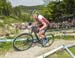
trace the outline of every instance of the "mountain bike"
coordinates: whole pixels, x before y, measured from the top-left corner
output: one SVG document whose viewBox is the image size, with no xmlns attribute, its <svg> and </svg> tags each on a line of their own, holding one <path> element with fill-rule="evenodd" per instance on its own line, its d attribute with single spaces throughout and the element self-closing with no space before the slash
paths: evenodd
<svg viewBox="0 0 75 58">
<path fill-rule="evenodd" d="M 45 33 L 46 39 L 47 37 L 49 41 L 48 41 L 47 45 L 43 45 L 41 41 L 37 35 L 35 31 L 34 33 L 34 29 L 37 27 L 33 26 L 31 28 L 31 32 L 29 33 L 24 33 L 17 35 L 15 39 L 13 41 L 13 45 L 14 49 L 18 50 L 19 51 L 23 51 L 29 49 L 31 46 L 32 48 L 33 42 L 34 44 L 37 43 L 41 44 L 42 47 L 49 47 L 54 41 L 54 35 L 52 33 L 51 35 L 48 29 Z M 37 41 L 34 43 L 35 38 Z"/>
</svg>

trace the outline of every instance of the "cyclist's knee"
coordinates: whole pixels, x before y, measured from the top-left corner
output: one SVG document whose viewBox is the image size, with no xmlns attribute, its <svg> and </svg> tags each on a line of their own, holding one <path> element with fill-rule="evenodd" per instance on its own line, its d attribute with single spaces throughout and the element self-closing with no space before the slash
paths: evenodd
<svg viewBox="0 0 75 58">
<path fill-rule="evenodd" d="M 40 32 L 38 32 L 37 35 L 40 36 L 43 34 Z"/>
<path fill-rule="evenodd" d="M 38 38 L 42 38 L 41 39 L 45 37 L 44 34 L 43 34 L 39 32 L 39 33 L 36 34 L 40 37 Z"/>
</svg>

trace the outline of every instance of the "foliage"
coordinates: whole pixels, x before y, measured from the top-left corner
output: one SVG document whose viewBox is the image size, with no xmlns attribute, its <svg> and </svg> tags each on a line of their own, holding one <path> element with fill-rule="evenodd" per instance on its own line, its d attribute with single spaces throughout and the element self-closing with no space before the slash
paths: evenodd
<svg viewBox="0 0 75 58">
<path fill-rule="evenodd" d="M 62 21 L 58 19 L 61 19 L 61 17 L 66 16 L 66 15 L 69 16 L 69 15 L 74 15 L 75 14 L 75 11 L 74 10 L 75 10 L 75 1 L 74 0 L 64 0 L 59 2 L 51 2 L 47 5 L 47 7 L 43 6 L 40 7 L 41 10 L 40 13 L 42 13 L 47 18 L 51 20 L 52 17 L 53 21 L 59 22 L 58 21 Z M 42 11 L 42 12 L 41 12 Z"/>
<path fill-rule="evenodd" d="M 75 14 L 75 0 L 63 0 L 65 7 L 66 14 Z"/>
<path fill-rule="evenodd" d="M 0 55 L 4 55 L 4 54 L 8 52 L 6 51 L 9 51 L 13 49 L 12 44 L 13 43 L 7 42 L 8 43 L 4 42 L 2 43 L 0 43 Z"/>
<path fill-rule="evenodd" d="M 53 10 L 50 8 L 49 10 L 49 7 L 42 6 L 41 5 L 40 10 L 38 10 L 40 14 L 41 14 L 47 18 L 49 21 L 51 17 L 49 16 L 51 16 L 51 12 L 49 12 Z"/>
<path fill-rule="evenodd" d="M 11 3 L 6 1 L 7 0 L 0 0 L 0 15 L 5 16 L 9 16 L 13 18 L 14 20 L 12 21 L 16 22 L 15 21 L 19 22 L 17 21 L 23 22 L 28 21 L 32 21 L 31 15 L 33 10 L 34 9 L 35 9 L 37 13 L 41 14 L 47 18 L 48 20 L 52 20 L 57 22 L 60 21 L 61 21 L 60 18 L 61 17 L 63 16 L 72 14 L 75 15 L 75 0 L 65 0 L 58 2 L 50 2 L 47 6 L 46 8 L 44 5 L 34 6 L 25 6 L 19 5 L 21 6 L 12 7 Z M 7 19 L 10 17 L 6 17 L 8 18 L 4 18 L 6 19 L 4 23 L 9 23 L 7 22 L 11 23 L 12 19 Z M 10 20 L 11 20 L 11 21 L 10 22 Z M 2 24 L 1 23 L 1 25 L 2 25 Z"/>
<path fill-rule="evenodd" d="M 0 0 L 0 15 L 2 15 L 9 16 L 11 12 L 11 7 L 12 9 L 11 3 L 6 1 L 7 0 Z"/>
</svg>

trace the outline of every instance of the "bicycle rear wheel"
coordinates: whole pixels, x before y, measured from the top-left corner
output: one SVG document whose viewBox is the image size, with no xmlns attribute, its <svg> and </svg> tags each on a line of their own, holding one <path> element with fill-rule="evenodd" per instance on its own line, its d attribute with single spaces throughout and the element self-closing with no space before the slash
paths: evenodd
<svg viewBox="0 0 75 58">
<path fill-rule="evenodd" d="M 22 51 L 26 50 L 32 46 L 33 39 L 32 35 L 31 35 L 27 33 L 24 33 L 19 35 L 14 39 L 13 44 L 14 49 L 19 50 L 17 51 Z"/>
<path fill-rule="evenodd" d="M 43 47 L 47 47 L 51 46 L 54 41 L 54 35 L 52 34 L 48 31 L 46 31 L 45 34 L 46 38 L 48 38 L 48 42 L 45 46 L 44 44 Z"/>
</svg>

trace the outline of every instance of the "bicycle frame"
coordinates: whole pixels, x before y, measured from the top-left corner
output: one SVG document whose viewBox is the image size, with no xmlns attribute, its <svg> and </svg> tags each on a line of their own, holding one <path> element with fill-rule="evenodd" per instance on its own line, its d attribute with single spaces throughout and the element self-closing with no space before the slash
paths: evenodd
<svg viewBox="0 0 75 58">
<path fill-rule="evenodd" d="M 39 42 L 40 40 L 36 32 L 34 32 L 34 27 L 36 26 L 33 26 L 31 32 L 31 34 L 34 33 L 34 35 Z"/>
</svg>

